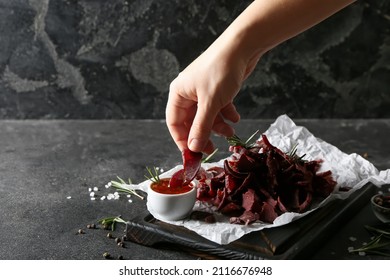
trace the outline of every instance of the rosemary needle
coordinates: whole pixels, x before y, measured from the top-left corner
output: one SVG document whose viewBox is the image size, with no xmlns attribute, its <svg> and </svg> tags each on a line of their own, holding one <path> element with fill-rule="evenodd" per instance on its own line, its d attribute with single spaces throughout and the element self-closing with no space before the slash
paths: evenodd
<svg viewBox="0 0 390 280">
<path fill-rule="evenodd" d="M 149 176 L 145 175 L 145 178 L 155 183 L 159 183 L 160 181 L 159 173 L 156 167 L 153 167 L 153 171 L 150 167 L 146 167 L 147 170 L 149 174 Z"/>
<path fill-rule="evenodd" d="M 207 158 L 202 159 L 202 163 L 206 163 L 210 161 L 217 152 L 218 150 L 218 148 L 216 148 L 211 154 L 206 157 Z"/>
<path fill-rule="evenodd" d="M 119 177 L 117 177 L 119 181 L 111 181 L 112 187 L 113 187 L 119 192 L 125 193 L 137 196 L 138 197 L 143 200 L 144 198 L 144 197 L 138 194 L 135 190 L 130 188 L 129 185 L 130 183 L 131 185 L 131 181 L 129 178 L 129 184 L 127 184 L 124 180 Z"/>
<path fill-rule="evenodd" d="M 349 250 L 350 253 L 357 252 L 365 252 L 371 254 L 375 254 L 390 257 L 390 252 L 389 254 L 387 249 L 386 251 L 386 246 L 387 248 L 390 246 L 390 242 L 382 242 L 382 239 L 383 235 L 381 234 L 377 236 L 372 240 L 366 244 L 359 248 L 355 249 Z"/>
<path fill-rule="evenodd" d="M 226 138 L 230 146 L 241 146 L 247 149 L 253 148 L 255 144 L 256 140 L 253 140 L 253 139 L 259 131 L 258 129 L 257 131 L 250 136 L 246 141 L 244 141 L 239 137 L 236 135 L 231 136 L 233 137 L 228 137 Z"/>
<path fill-rule="evenodd" d="M 98 222 L 102 224 L 103 226 L 107 226 L 109 229 L 110 227 L 113 232 L 115 229 L 116 222 L 117 223 L 121 223 L 126 224 L 126 221 L 121 218 L 120 216 L 115 216 L 117 217 L 107 217 L 99 220 Z"/>
</svg>

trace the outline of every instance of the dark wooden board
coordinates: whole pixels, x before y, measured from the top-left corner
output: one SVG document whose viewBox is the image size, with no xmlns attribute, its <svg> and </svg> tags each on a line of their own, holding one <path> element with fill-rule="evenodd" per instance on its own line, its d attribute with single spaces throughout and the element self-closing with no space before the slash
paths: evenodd
<svg viewBox="0 0 390 280">
<path fill-rule="evenodd" d="M 129 221 L 126 226 L 126 235 L 128 240 L 147 246 L 165 248 L 176 250 L 185 250 L 200 257 L 210 259 L 306 259 L 310 257 L 334 231 L 341 227 L 346 220 L 351 217 L 361 208 L 369 203 L 370 198 L 379 189 L 372 184 L 368 184 L 356 191 L 347 200 L 335 200 L 323 207 L 316 210 L 302 218 L 283 226 L 266 229 L 250 233 L 237 240 L 226 245 L 221 245 L 206 239 L 194 232 L 183 227 L 162 222 L 156 219 L 148 212 Z"/>
</svg>

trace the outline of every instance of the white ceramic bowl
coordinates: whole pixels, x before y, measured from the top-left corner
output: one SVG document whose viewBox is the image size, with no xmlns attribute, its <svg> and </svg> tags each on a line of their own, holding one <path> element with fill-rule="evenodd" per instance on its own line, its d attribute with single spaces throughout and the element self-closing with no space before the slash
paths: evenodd
<svg viewBox="0 0 390 280">
<path fill-rule="evenodd" d="M 196 201 L 196 196 L 197 192 L 196 190 L 197 182 L 194 180 L 191 184 L 192 187 L 190 191 L 184 193 L 176 194 L 166 194 L 158 192 L 152 189 L 152 184 L 149 185 L 148 189 L 147 204 L 147 208 L 150 213 L 157 219 L 164 221 L 175 221 L 183 219 L 187 217 L 191 212 L 193 208 Z"/>
<path fill-rule="evenodd" d="M 383 205 L 379 205 L 377 200 L 383 198 L 383 196 L 388 197 L 390 196 L 390 193 L 386 193 L 388 194 L 378 194 L 374 195 L 371 199 L 371 206 L 374 213 L 377 218 L 381 221 L 385 223 L 389 223 L 390 221 L 390 208 L 388 207 L 384 207 Z"/>
</svg>

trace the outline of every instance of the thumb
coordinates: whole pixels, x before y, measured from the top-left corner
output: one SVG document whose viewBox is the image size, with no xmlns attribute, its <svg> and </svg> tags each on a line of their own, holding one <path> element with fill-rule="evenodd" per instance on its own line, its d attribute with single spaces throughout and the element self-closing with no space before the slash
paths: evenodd
<svg viewBox="0 0 390 280">
<path fill-rule="evenodd" d="M 212 149 L 212 144 L 209 140 L 214 122 L 219 111 L 212 108 L 206 109 L 207 106 L 202 106 L 202 104 L 198 102 L 198 106 L 196 114 L 190 129 L 188 140 L 188 146 L 191 151 L 196 152 L 200 152 Z"/>
</svg>

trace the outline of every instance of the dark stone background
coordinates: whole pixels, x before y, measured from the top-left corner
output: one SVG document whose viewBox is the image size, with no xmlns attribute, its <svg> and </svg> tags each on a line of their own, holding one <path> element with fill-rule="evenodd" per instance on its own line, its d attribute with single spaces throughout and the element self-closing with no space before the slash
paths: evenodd
<svg viewBox="0 0 390 280">
<path fill-rule="evenodd" d="M 251 1 L 220 0 L 216 1 L 184 0 L 101 0 L 0 0 L 0 119 L 36 119 L 79 118 L 93 119 L 116 118 L 164 118 L 164 110 L 170 81 L 208 46 Z M 369 0 L 357 2 L 313 28 L 275 48 L 264 56 L 253 74 L 247 81 L 236 100 L 236 104 L 243 118 L 273 118 L 285 113 L 294 118 L 390 118 L 389 66 L 390 56 L 389 35 L 390 5 L 388 0 Z"/>
</svg>

